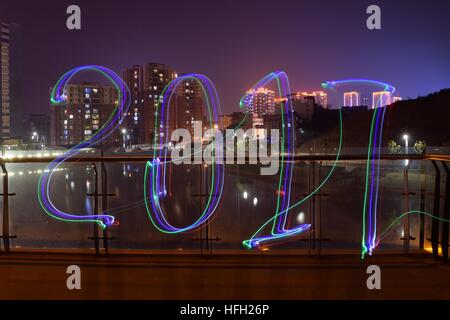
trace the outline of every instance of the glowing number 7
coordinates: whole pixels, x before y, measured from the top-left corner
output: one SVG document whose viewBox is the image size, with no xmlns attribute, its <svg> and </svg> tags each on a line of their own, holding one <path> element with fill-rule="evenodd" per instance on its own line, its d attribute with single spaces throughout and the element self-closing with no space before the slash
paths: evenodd
<svg viewBox="0 0 450 320">
<path fill-rule="evenodd" d="M 380 165 L 380 151 L 381 146 L 384 120 L 387 108 L 378 108 L 382 106 L 381 95 L 376 101 L 374 97 L 374 111 L 372 116 L 367 156 L 364 199 L 362 219 L 361 257 L 363 258 L 368 252 L 370 255 L 379 243 L 377 236 L 377 224 L 378 196 Z M 323 88 L 333 89 L 339 86 L 349 84 L 368 84 L 378 86 L 382 88 L 392 97 L 396 89 L 395 87 L 386 83 L 374 80 L 364 79 L 348 79 L 336 81 L 327 81 L 322 84 Z"/>
</svg>

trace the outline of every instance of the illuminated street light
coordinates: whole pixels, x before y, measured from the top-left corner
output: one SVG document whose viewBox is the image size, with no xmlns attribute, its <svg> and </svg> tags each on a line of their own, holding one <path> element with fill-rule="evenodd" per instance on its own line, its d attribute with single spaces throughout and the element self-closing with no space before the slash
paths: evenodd
<svg viewBox="0 0 450 320">
<path fill-rule="evenodd" d="M 39 141 L 39 136 L 37 132 L 33 132 L 31 138 L 32 141 Z"/>
<path fill-rule="evenodd" d="M 405 154 L 408 154 L 408 147 L 409 135 L 407 134 L 403 134 L 403 138 L 405 141 Z M 405 165 L 406 167 L 409 163 L 409 161 L 407 158 L 405 161 Z"/>
<path fill-rule="evenodd" d="M 405 135 L 404 133 L 403 138 L 406 142 L 406 146 L 408 146 L 408 141 L 409 137 L 406 133 Z"/>
<path fill-rule="evenodd" d="M 126 149 L 126 141 L 127 129 L 125 128 L 124 127 L 121 131 L 121 132 L 123 136 L 123 149 Z"/>
</svg>

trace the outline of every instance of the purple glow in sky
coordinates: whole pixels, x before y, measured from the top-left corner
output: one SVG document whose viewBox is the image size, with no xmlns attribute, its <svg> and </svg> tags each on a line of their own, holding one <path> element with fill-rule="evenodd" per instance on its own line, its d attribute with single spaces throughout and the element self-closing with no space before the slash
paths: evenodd
<svg viewBox="0 0 450 320">
<path fill-rule="evenodd" d="M 448 40 L 450 3 L 444 0 L 425 1 L 394 1 L 376 0 L 382 11 L 382 30 L 371 31 L 366 28 L 366 8 L 373 2 L 364 0 L 328 1 L 279 0 L 248 0 L 144 1 L 132 0 L 123 2 L 100 0 L 92 1 L 80 0 L 75 2 L 82 9 L 82 31 L 69 31 L 66 27 L 66 9 L 73 1 L 40 1 L 2 0 L 0 6 L 0 20 L 14 22 L 19 25 L 21 48 L 21 78 L 24 94 L 23 111 L 48 112 L 49 87 L 66 71 L 79 65 L 94 64 L 107 66 L 120 74 L 125 67 L 148 62 L 168 63 L 179 72 L 192 72 L 206 74 L 217 87 L 225 113 L 237 110 L 240 97 L 261 76 L 274 70 L 283 70 L 289 74 L 293 90 L 305 90 L 320 89 L 320 83 L 325 79 L 359 78 L 374 78 L 394 84 L 403 97 L 416 97 L 450 86 L 450 44 Z"/>
</svg>

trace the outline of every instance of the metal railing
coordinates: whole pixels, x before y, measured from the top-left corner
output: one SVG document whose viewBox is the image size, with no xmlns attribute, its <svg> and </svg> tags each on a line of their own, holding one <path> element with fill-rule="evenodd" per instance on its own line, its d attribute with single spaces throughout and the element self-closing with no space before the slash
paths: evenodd
<svg viewBox="0 0 450 320">
<path fill-rule="evenodd" d="M 439 245 L 442 250 L 443 261 L 448 262 L 449 233 L 449 223 L 442 220 L 449 220 L 450 206 L 450 172 L 447 164 L 450 160 L 450 155 L 432 154 L 384 154 L 376 158 L 380 160 L 409 160 L 408 165 L 405 166 L 403 174 L 404 178 L 404 189 L 402 194 L 404 198 L 403 211 L 408 213 L 409 209 L 410 196 L 415 194 L 409 190 L 408 174 L 412 162 L 419 161 L 423 162 L 427 161 L 431 162 L 435 172 L 434 178 L 433 203 L 431 230 L 431 238 L 425 239 L 424 224 L 424 216 L 420 214 L 420 223 L 419 246 L 423 250 L 427 240 L 431 243 L 432 253 L 435 259 L 439 259 Z M 139 155 L 122 155 L 92 156 L 88 154 L 81 157 L 74 157 L 64 160 L 68 163 L 91 163 L 95 173 L 95 191 L 87 195 L 94 198 L 94 212 L 98 213 L 99 197 L 101 197 L 103 212 L 108 206 L 108 197 L 113 196 L 107 189 L 107 176 L 106 163 L 145 163 L 151 160 L 151 157 Z M 11 252 L 10 239 L 17 237 L 10 234 L 10 197 L 16 196 L 16 193 L 10 192 L 7 165 L 14 164 L 48 163 L 56 159 L 56 156 L 39 157 L 4 157 L 0 159 L 0 166 L 2 170 L 3 191 L 1 195 L 3 200 L 2 217 L 3 225 L 1 237 L 5 253 Z M 326 155 L 296 155 L 291 158 L 296 162 L 309 162 L 313 167 L 315 162 L 330 161 L 344 162 L 349 161 L 367 161 L 367 154 L 354 155 L 344 154 L 338 155 L 328 154 Z M 100 253 L 100 240 L 103 240 L 103 249 L 106 254 L 109 250 L 109 238 L 107 229 L 103 230 L 103 234 L 99 236 L 98 224 L 94 223 L 94 234 L 90 239 L 94 241 L 96 255 Z M 408 254 L 410 247 L 410 241 L 416 239 L 410 235 L 410 218 L 408 214 L 403 220 L 404 234 L 402 238 L 404 254 Z M 445 187 L 443 216 L 440 215 L 441 203 L 441 167 L 445 175 Z M 96 163 L 100 163 L 102 172 L 101 179 L 102 191 L 98 189 L 97 181 L 98 177 Z M 425 200 L 425 193 L 424 186 L 421 186 L 421 211 L 424 211 Z M 313 248 L 317 239 L 320 244 L 324 240 L 314 234 L 310 238 Z M 209 237 L 207 232 L 206 238 L 196 238 L 204 240 L 212 247 L 212 241 L 217 238 Z M 320 193 L 312 198 L 326 196 Z M 244 160 L 248 163 L 249 157 Z M 160 160 L 170 160 L 170 158 Z"/>
</svg>

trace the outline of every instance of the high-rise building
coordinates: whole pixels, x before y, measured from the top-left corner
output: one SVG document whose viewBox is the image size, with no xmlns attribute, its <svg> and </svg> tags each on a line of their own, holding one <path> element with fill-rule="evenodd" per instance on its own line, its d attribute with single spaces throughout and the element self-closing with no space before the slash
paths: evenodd
<svg viewBox="0 0 450 320">
<path fill-rule="evenodd" d="M 245 130 L 252 128 L 252 120 L 250 116 L 243 112 L 233 112 L 229 115 L 231 118 L 231 123 L 229 126 L 230 129 L 239 128 Z"/>
<path fill-rule="evenodd" d="M 23 138 L 23 142 L 39 143 L 46 144 L 50 143 L 50 117 L 45 114 L 23 113 L 22 116 Z"/>
<path fill-rule="evenodd" d="M 282 133 L 287 128 L 283 125 L 288 117 L 288 114 L 279 112 L 280 113 L 272 115 L 264 115 L 264 129 L 266 129 L 267 139 L 271 137 L 272 130 L 275 129 L 279 131 L 279 138 L 281 142 L 283 136 Z M 301 118 L 299 114 L 294 110 L 291 114 L 292 120 L 287 124 L 289 128 L 292 128 L 293 135 L 292 136 L 294 140 L 295 146 L 299 142 L 301 122 Z M 286 145 L 291 142 L 286 136 L 284 141 Z"/>
<path fill-rule="evenodd" d="M 177 77 L 177 73 L 170 67 L 164 64 L 156 63 L 148 63 L 144 66 L 136 65 L 123 71 L 123 77 L 130 90 L 131 96 L 131 104 L 128 113 L 125 118 L 125 125 L 130 134 L 132 144 L 148 144 L 153 143 L 154 139 L 155 123 L 155 114 L 158 105 L 162 100 L 162 95 L 163 90 L 168 83 Z"/>
<path fill-rule="evenodd" d="M 391 93 L 387 91 L 381 91 L 377 92 L 373 92 L 372 95 L 372 109 L 373 109 L 386 106 L 390 104 L 391 102 Z"/>
<path fill-rule="evenodd" d="M 202 88 L 196 80 L 188 78 L 182 81 L 178 86 L 174 96 L 172 98 L 170 106 L 169 119 L 169 135 L 174 129 L 183 128 L 187 129 L 193 134 L 194 123 L 200 121 L 207 121 L 203 124 L 208 127 L 209 123 L 209 119 L 203 119 L 204 101 L 204 93 Z M 161 124 L 161 128 L 165 127 L 165 124 Z"/>
<path fill-rule="evenodd" d="M 124 126 L 127 128 L 130 139 L 131 144 L 138 144 L 142 139 L 143 141 L 144 133 L 143 126 L 141 125 L 143 121 L 142 113 L 144 108 L 144 97 L 143 66 L 136 65 L 131 68 L 127 69 L 123 72 L 123 79 L 129 88 L 130 92 L 130 106 L 127 114 L 124 119 Z"/>
<path fill-rule="evenodd" d="M 0 139 L 4 140 L 10 138 L 10 70 L 10 33 L 9 24 L 0 22 L 0 77 L 1 81 L 0 102 L 0 115 L 1 119 L 0 126 Z"/>
<path fill-rule="evenodd" d="M 305 97 L 313 97 L 316 104 L 322 106 L 323 108 L 327 108 L 328 106 L 328 96 L 326 92 L 322 91 L 315 91 L 311 92 L 299 92 L 295 93 L 295 95 Z"/>
<path fill-rule="evenodd" d="M 231 125 L 233 124 L 233 119 L 232 115 L 220 115 L 219 118 L 219 127 L 217 127 L 221 130 L 226 130 L 227 128 L 232 129 Z"/>
<path fill-rule="evenodd" d="M 315 96 L 311 95 L 303 95 L 296 93 L 288 95 L 288 98 L 294 111 L 296 112 L 301 120 L 302 121 L 306 122 L 310 122 L 312 119 L 314 111 L 315 99 L 316 101 Z"/>
<path fill-rule="evenodd" d="M 82 84 L 71 84 L 67 85 L 65 90 L 66 100 L 59 104 L 52 104 L 51 109 L 50 126 L 51 144 L 54 145 L 68 146 L 77 144 L 89 138 L 105 124 L 114 110 L 117 103 L 118 94 L 114 86 L 107 86 L 94 83 L 84 83 Z M 100 144 L 104 147 L 110 147 L 120 144 L 119 134 L 116 130 Z"/>
<path fill-rule="evenodd" d="M 275 114 L 275 92 L 271 90 L 266 88 L 261 87 L 257 89 L 252 89 L 248 91 L 244 99 L 244 105 L 251 114 L 252 112 L 253 126 L 254 128 L 263 126 L 264 122 L 264 115 L 271 115 Z"/>
<path fill-rule="evenodd" d="M 350 92 L 344 92 L 343 106 L 345 107 L 349 107 L 360 106 L 360 97 L 359 92 L 352 91 Z"/>
</svg>

